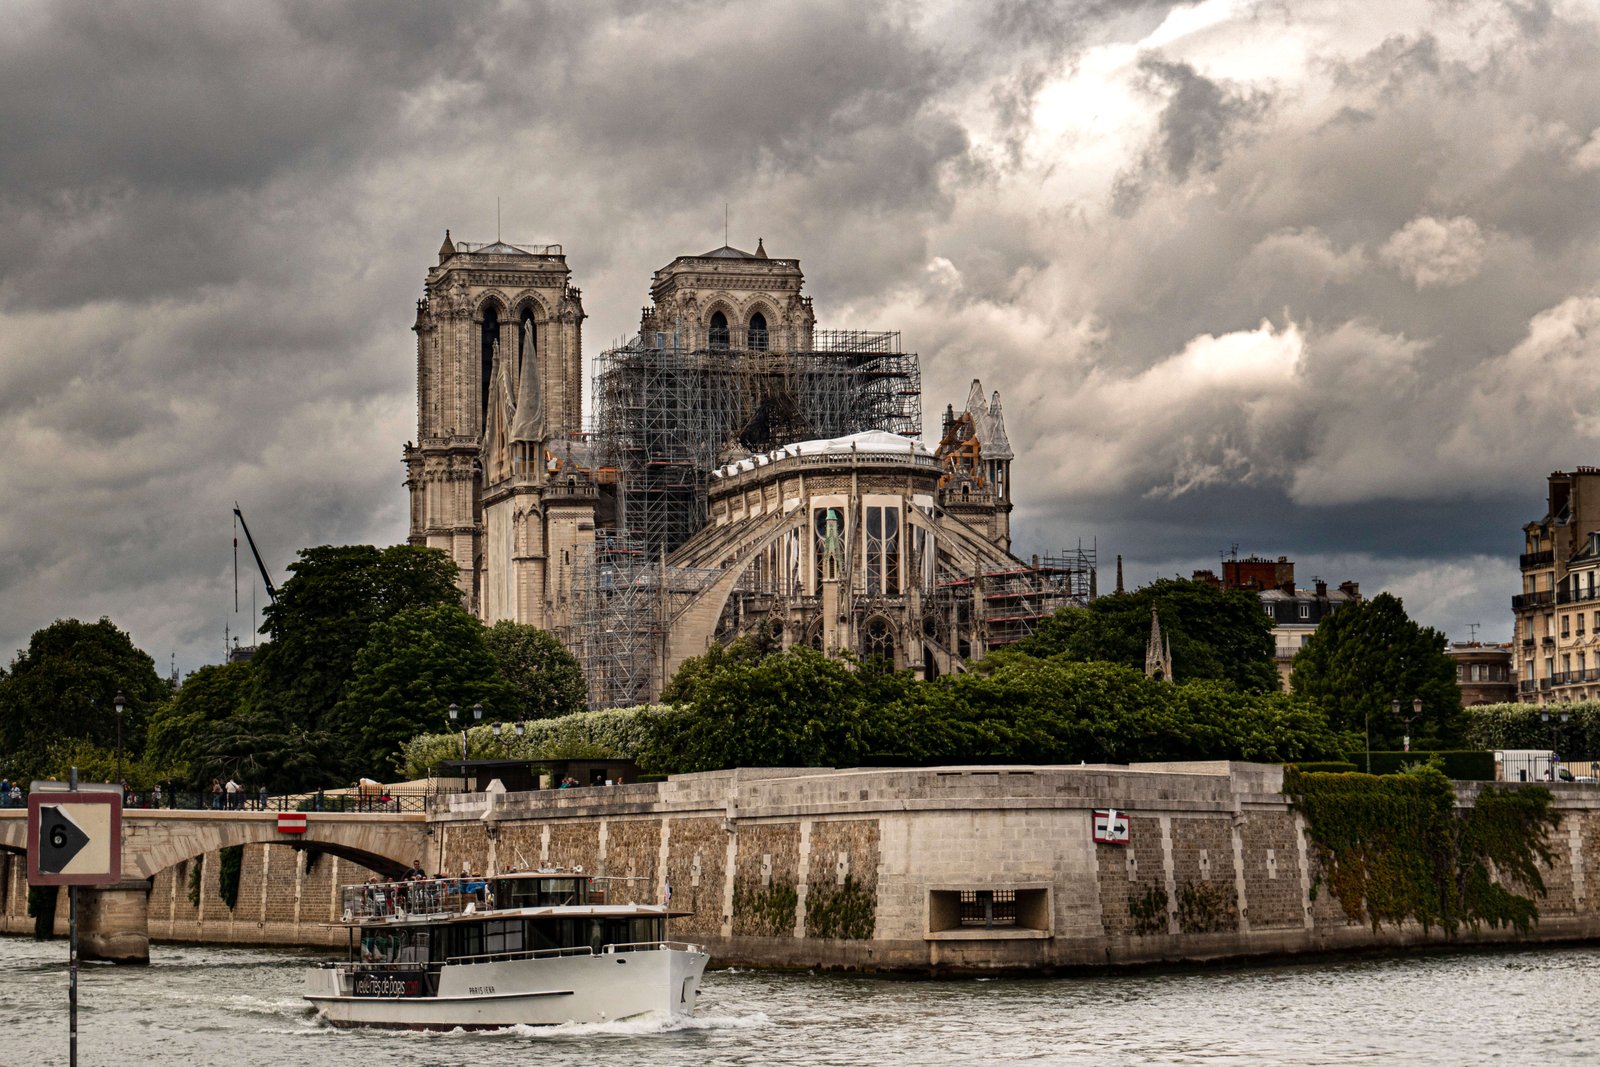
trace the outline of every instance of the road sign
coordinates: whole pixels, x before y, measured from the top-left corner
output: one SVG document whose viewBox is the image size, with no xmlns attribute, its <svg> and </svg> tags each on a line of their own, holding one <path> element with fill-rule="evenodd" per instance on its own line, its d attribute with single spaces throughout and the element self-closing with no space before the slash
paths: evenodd
<svg viewBox="0 0 1600 1067">
<path fill-rule="evenodd" d="M 121 881 L 121 794 L 115 786 L 70 791 L 56 783 L 35 783 L 29 797 L 27 830 L 28 882 L 32 885 L 110 885 Z"/>
<path fill-rule="evenodd" d="M 278 832 L 286 834 L 302 834 L 306 832 L 307 818 L 305 813 L 290 813 L 286 812 L 278 814 L 276 824 Z"/>
<path fill-rule="evenodd" d="M 1093 839 L 1096 843 L 1127 844 L 1130 839 L 1130 821 L 1127 812 L 1113 809 L 1094 809 L 1092 817 Z"/>
</svg>

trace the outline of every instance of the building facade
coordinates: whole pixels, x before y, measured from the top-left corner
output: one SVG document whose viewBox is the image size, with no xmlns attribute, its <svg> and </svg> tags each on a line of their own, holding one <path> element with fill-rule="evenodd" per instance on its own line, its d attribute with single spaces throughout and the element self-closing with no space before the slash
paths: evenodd
<svg viewBox="0 0 1600 1067">
<path fill-rule="evenodd" d="M 1445 649 L 1446 654 L 1453 660 L 1464 707 L 1488 704 L 1515 702 L 1517 694 L 1512 645 L 1477 642 L 1453 643 Z"/>
<path fill-rule="evenodd" d="M 1518 675 L 1518 699 L 1525 702 L 1548 703 L 1600 698 L 1600 593 L 1596 589 L 1596 572 L 1600 565 L 1600 468 L 1580 467 L 1571 472 L 1554 471 L 1549 477 L 1546 515 L 1524 526 L 1524 550 L 1519 559 L 1522 589 L 1513 599 Z"/>
<path fill-rule="evenodd" d="M 1196 570 L 1191 577 L 1228 589 L 1241 589 L 1257 593 L 1263 610 L 1272 622 L 1275 660 L 1283 689 L 1288 690 L 1294 658 L 1324 619 L 1339 610 L 1361 600 L 1359 584 L 1348 580 L 1331 590 L 1326 581 L 1315 579 L 1311 589 L 1298 588 L 1295 583 L 1294 564 L 1284 555 L 1272 560 L 1253 556 L 1243 559 L 1235 558 L 1222 560 L 1222 577 L 1209 570 Z"/>
</svg>

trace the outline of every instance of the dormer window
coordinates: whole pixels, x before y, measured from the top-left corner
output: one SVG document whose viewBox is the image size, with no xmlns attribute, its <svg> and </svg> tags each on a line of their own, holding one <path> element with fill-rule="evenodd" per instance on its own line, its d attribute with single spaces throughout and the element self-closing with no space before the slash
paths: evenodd
<svg viewBox="0 0 1600 1067">
<path fill-rule="evenodd" d="M 709 346 L 714 349 L 725 349 L 729 347 L 729 329 L 727 317 L 723 312 L 717 311 L 711 316 L 709 328 Z"/>
<path fill-rule="evenodd" d="M 760 311 L 753 313 L 749 322 L 747 348 L 756 351 L 764 351 L 768 349 L 768 328 L 767 321 Z"/>
</svg>

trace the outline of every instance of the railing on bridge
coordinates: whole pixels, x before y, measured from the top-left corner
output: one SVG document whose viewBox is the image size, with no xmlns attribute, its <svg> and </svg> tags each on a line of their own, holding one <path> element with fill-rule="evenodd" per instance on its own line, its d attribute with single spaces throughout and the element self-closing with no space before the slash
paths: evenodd
<svg viewBox="0 0 1600 1067">
<path fill-rule="evenodd" d="M 131 810 L 242 811 L 259 812 L 397 813 L 426 811 L 431 793 L 416 791 L 386 791 L 379 793 L 340 790 L 276 794 L 265 791 L 241 791 L 233 794 L 204 791 L 181 791 L 154 788 L 147 790 L 130 790 L 125 794 L 124 808 Z M 9 791 L 0 797 L 0 808 L 26 808 L 28 790 L 19 786 L 13 796 Z"/>
</svg>

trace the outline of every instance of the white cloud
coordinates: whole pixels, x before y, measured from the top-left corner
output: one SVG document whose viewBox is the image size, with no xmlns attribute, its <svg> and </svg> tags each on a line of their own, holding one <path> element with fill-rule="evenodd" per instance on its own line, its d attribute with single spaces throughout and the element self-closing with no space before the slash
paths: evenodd
<svg viewBox="0 0 1600 1067">
<path fill-rule="evenodd" d="M 1477 223 L 1471 218 L 1460 216 L 1442 220 L 1431 216 L 1423 216 L 1412 220 L 1392 235 L 1379 251 L 1380 258 L 1412 281 L 1417 288 L 1458 285 L 1476 276 L 1484 263 L 1486 241 Z"/>
</svg>

